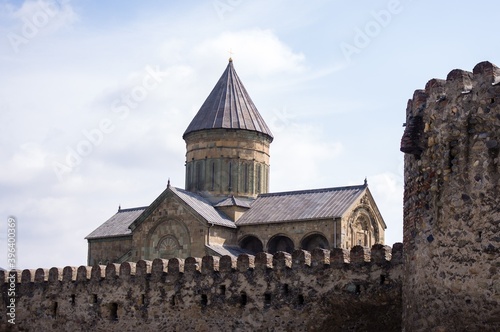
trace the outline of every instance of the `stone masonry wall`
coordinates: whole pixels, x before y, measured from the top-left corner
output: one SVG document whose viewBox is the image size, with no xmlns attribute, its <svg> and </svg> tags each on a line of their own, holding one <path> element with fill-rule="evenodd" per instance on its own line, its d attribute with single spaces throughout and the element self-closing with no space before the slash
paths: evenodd
<svg viewBox="0 0 500 332">
<path fill-rule="evenodd" d="M 89 247 L 88 252 L 89 252 L 87 265 L 101 264 L 106 264 L 110 262 L 117 262 L 132 249 L 132 239 L 131 235 L 126 237 L 119 237 L 103 239 L 90 239 L 88 242 Z"/>
<path fill-rule="evenodd" d="M 280 252 L 273 256 L 262 252 L 256 256 L 240 255 L 236 261 L 227 256 L 195 258 L 129 262 L 118 264 L 57 268 L 18 271 L 14 273 L 1 271 L 0 278 L 3 282 L 0 312 L 0 331 L 7 331 L 200 331 L 401 331 L 402 244 L 395 244 L 393 248 L 376 244 L 371 250 L 356 246 L 349 252 L 344 249 L 304 251 L 295 251 L 292 255 Z M 9 287 L 15 287 L 16 325 L 8 324 L 7 306 L 10 300 L 7 294 Z"/>
<path fill-rule="evenodd" d="M 429 81 L 424 90 L 417 90 L 408 104 L 406 129 L 401 144 L 401 149 L 405 154 L 404 229 L 405 266 L 403 300 L 403 331 L 500 331 L 500 203 L 499 192 L 500 164 L 499 160 L 500 140 L 500 69 L 487 61 L 475 65 L 472 73 L 460 70 L 452 70 L 445 80 L 434 79 Z"/>
<path fill-rule="evenodd" d="M 271 138 L 267 135 L 252 131 L 228 129 L 211 129 L 191 133 L 185 136 L 186 144 L 186 190 L 194 192 L 206 192 L 216 196 L 233 194 L 239 196 L 255 197 L 261 193 L 267 193 L 269 189 L 269 153 Z"/>
<path fill-rule="evenodd" d="M 155 258 L 162 258 L 171 257 L 186 258 L 190 256 L 196 256 L 201 257 L 205 255 L 205 245 L 207 241 L 208 227 L 203 219 L 192 213 L 186 205 L 173 198 L 173 194 L 169 194 L 158 206 L 153 213 L 146 218 L 133 232 L 133 257 L 129 260 L 136 261 L 142 258 L 151 260 Z"/>
</svg>

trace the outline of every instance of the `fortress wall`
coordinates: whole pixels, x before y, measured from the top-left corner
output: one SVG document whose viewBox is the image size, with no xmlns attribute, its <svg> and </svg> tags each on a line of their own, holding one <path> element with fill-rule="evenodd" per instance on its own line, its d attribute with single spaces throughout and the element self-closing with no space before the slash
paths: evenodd
<svg viewBox="0 0 500 332">
<path fill-rule="evenodd" d="M 406 127 L 401 143 L 401 149 L 405 154 L 404 229 L 405 266 L 403 296 L 404 317 L 404 331 L 500 331 L 500 259 L 500 204 L 499 191 L 500 165 L 499 161 L 500 139 L 500 69 L 487 61 L 476 65 L 472 71 L 452 70 L 445 80 L 433 79 L 426 84 L 425 90 L 416 90 L 408 103 Z"/>
<path fill-rule="evenodd" d="M 393 248 L 376 244 L 371 250 L 358 246 L 349 251 L 341 249 L 332 250 L 296 251 L 292 255 L 282 252 L 272 255 L 260 253 L 255 256 L 241 254 L 235 261 L 228 256 L 162 260 L 131 262 L 90 267 L 86 266 L 4 272 L 0 272 L 0 280 L 4 280 L 0 310 L 0 331 L 46 331 L 55 330 L 78 331 L 126 331 L 149 330 L 177 331 L 315 331 L 355 330 L 360 331 L 401 331 L 402 244 L 398 243 Z M 16 325 L 7 323 L 8 289 L 15 281 L 16 303 Z"/>
</svg>

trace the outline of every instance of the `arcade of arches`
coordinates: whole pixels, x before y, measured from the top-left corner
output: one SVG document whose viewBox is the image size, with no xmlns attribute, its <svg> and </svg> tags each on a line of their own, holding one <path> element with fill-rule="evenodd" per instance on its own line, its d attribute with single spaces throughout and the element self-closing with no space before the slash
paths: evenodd
<svg viewBox="0 0 500 332">
<path fill-rule="evenodd" d="M 380 235 L 380 227 L 371 209 L 366 204 L 363 206 L 359 206 L 344 218 L 340 218 L 334 221 L 320 221 L 304 222 L 298 221 L 294 222 L 292 227 L 288 224 L 267 225 L 265 234 L 261 226 L 254 229 L 247 229 L 250 227 L 241 227 L 240 231 L 242 234 L 238 242 L 238 246 L 251 253 L 266 252 L 273 254 L 279 251 L 291 253 L 297 249 L 301 249 L 311 251 L 318 248 L 321 249 L 344 248 L 348 249 L 356 245 L 366 247 L 370 247 L 376 243 L 383 243 L 383 239 Z"/>
</svg>

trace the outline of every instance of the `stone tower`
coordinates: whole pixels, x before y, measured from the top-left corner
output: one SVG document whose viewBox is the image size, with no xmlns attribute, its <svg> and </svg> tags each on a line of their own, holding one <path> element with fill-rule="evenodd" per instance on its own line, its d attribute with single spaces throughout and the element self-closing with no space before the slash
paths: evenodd
<svg viewBox="0 0 500 332">
<path fill-rule="evenodd" d="M 500 331 L 500 201 L 499 194 L 500 163 L 499 159 L 500 141 L 500 69 L 487 61 L 476 65 L 472 72 L 454 70 L 449 73 L 446 80 L 432 79 L 426 85 L 425 90 L 416 90 L 408 103 L 406 117 L 406 127 L 401 144 L 401 151 L 405 152 L 404 227 L 404 241 L 405 265 L 403 295 L 403 331 Z"/>
<path fill-rule="evenodd" d="M 267 193 L 269 189 L 269 148 L 273 138 L 272 133 L 259 113 L 235 71 L 230 58 L 228 66 L 217 83 L 184 133 L 183 138 L 186 142 L 186 190 L 199 193 L 205 196 L 224 196 L 255 197 L 261 193 Z"/>
</svg>

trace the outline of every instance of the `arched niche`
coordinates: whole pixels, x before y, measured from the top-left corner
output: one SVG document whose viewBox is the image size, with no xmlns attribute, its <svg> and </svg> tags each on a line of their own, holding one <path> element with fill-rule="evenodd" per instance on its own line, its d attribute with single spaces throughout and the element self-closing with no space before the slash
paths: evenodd
<svg viewBox="0 0 500 332">
<path fill-rule="evenodd" d="M 315 249 L 330 249 L 329 244 L 327 239 L 323 234 L 319 233 L 315 233 L 307 235 L 301 240 L 301 249 L 309 251 L 311 251 Z"/>
<path fill-rule="evenodd" d="M 152 260 L 156 258 L 162 258 L 166 259 L 171 258 L 188 258 L 191 254 L 191 239 L 189 230 L 182 220 L 166 218 L 158 222 L 149 232 L 145 250 L 145 259 Z"/>
<path fill-rule="evenodd" d="M 263 246 L 263 244 L 261 240 L 255 236 L 251 235 L 249 235 L 242 238 L 239 242 L 239 246 L 243 249 L 252 253 L 256 254 L 264 251 Z"/>
<path fill-rule="evenodd" d="M 351 247 L 358 245 L 366 247 L 370 247 L 380 241 L 380 237 L 379 230 L 376 219 L 370 208 L 365 206 L 362 206 L 354 210 L 349 219 L 348 228 L 348 238 L 350 242 Z"/>
<path fill-rule="evenodd" d="M 284 235 L 275 235 L 268 241 L 267 248 L 268 253 L 273 254 L 274 254 L 279 251 L 281 251 L 291 253 L 294 251 L 294 244 L 292 240 L 288 237 Z"/>
</svg>

